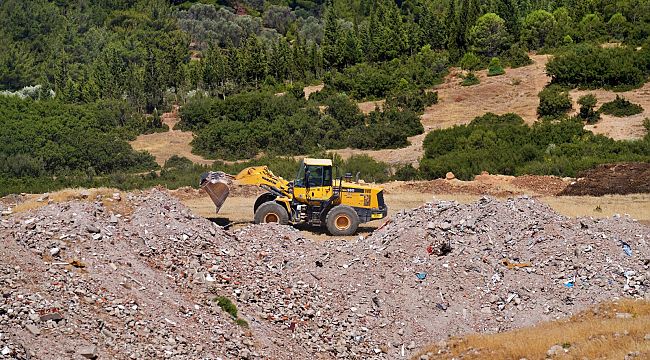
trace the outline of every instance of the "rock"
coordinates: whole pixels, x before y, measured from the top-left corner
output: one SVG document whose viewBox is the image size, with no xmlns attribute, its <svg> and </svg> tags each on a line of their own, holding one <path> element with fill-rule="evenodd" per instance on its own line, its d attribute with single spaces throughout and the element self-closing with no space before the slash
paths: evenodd
<svg viewBox="0 0 650 360">
<path fill-rule="evenodd" d="M 4 346 L 0 353 L 4 356 L 6 356 L 10 354 L 11 353 L 11 349 L 7 346 Z"/>
<path fill-rule="evenodd" d="M 416 345 L 415 341 L 412 341 L 408 344 L 407 348 L 410 350 L 414 349 L 416 346 Z"/>
<path fill-rule="evenodd" d="M 88 346 L 83 346 L 79 348 L 78 347 L 77 354 L 78 354 L 83 357 L 89 359 L 96 359 L 97 357 L 97 350 L 96 346 L 92 345 Z"/>
<path fill-rule="evenodd" d="M 59 254 L 60 253 L 60 249 L 58 247 L 54 247 L 50 249 L 50 254 L 53 256 L 55 256 Z"/>
<path fill-rule="evenodd" d="M 79 196 L 83 199 L 87 199 L 90 195 L 90 191 L 88 190 L 82 190 L 79 194 Z"/>
<path fill-rule="evenodd" d="M 86 226 L 86 230 L 90 233 L 100 233 L 100 229 L 94 225 L 90 224 Z"/>
<path fill-rule="evenodd" d="M 649 341 L 650 341 L 650 333 L 648 333 L 644 336 L 644 340 Z"/>
<path fill-rule="evenodd" d="M 43 322 L 46 322 L 50 320 L 58 321 L 63 319 L 63 317 L 60 312 L 54 311 L 56 312 L 51 312 L 40 316 L 40 320 Z"/>
<path fill-rule="evenodd" d="M 116 201 L 121 201 L 121 194 L 118 192 L 116 192 L 112 194 L 112 199 Z"/>
<path fill-rule="evenodd" d="M 109 222 L 113 224 L 114 224 L 118 223 L 118 219 L 116 215 L 112 214 L 111 214 Z"/>
<path fill-rule="evenodd" d="M 445 178 L 447 180 L 452 180 L 456 178 L 454 174 L 452 173 L 454 172 L 447 172 Z"/>
<path fill-rule="evenodd" d="M 630 313 L 616 313 L 616 318 L 621 319 L 630 319 L 634 316 Z"/>
<path fill-rule="evenodd" d="M 501 298 L 497 295 L 495 294 L 491 294 L 489 299 L 490 303 L 495 304 L 493 303 L 497 303 L 500 299 Z"/>
<path fill-rule="evenodd" d="M 40 329 L 37 327 L 31 324 L 27 324 L 25 327 L 32 335 L 37 336 L 41 334 Z"/>
<path fill-rule="evenodd" d="M 40 196 L 37 200 L 37 202 L 44 202 L 48 200 L 49 198 L 49 193 L 44 193 L 44 194 Z"/>
<path fill-rule="evenodd" d="M 556 356 L 565 352 L 564 348 L 562 346 L 555 344 L 557 345 L 553 345 L 547 352 L 547 356 L 549 357 L 553 357 Z"/>
<path fill-rule="evenodd" d="M 422 360 L 428 360 L 430 359 L 429 355 L 425 354 L 423 355 L 421 355 L 419 359 Z"/>
</svg>

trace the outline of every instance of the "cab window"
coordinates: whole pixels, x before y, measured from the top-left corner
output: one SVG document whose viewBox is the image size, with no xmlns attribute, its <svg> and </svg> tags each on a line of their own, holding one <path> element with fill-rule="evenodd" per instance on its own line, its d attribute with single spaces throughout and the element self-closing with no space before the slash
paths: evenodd
<svg viewBox="0 0 650 360">
<path fill-rule="evenodd" d="M 331 167 L 315 166 L 312 165 L 302 166 L 298 174 L 295 183 L 295 187 L 305 187 L 304 180 L 306 171 L 310 172 L 309 173 L 309 179 L 308 177 L 309 187 L 332 186 L 332 171 Z"/>
</svg>

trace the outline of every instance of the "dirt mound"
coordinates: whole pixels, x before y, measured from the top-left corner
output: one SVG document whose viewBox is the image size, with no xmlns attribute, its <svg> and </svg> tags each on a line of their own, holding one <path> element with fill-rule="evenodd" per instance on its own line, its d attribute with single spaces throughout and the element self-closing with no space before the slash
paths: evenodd
<svg viewBox="0 0 650 360">
<path fill-rule="evenodd" d="M 556 195 L 565 189 L 569 183 L 560 178 L 552 176 L 546 176 L 528 175 L 519 177 L 500 175 L 482 174 L 484 175 L 477 175 L 473 181 L 464 181 L 456 179 L 449 180 L 445 179 L 439 179 L 428 181 L 421 181 L 400 183 L 396 186 L 388 186 L 388 192 L 413 191 L 414 190 L 428 193 L 441 194 L 488 195 L 499 197 L 505 197 L 521 195 Z"/>
<path fill-rule="evenodd" d="M 578 180 L 567 187 L 560 195 L 574 195 L 581 196 L 585 195 L 600 196 L 610 194 L 619 194 L 623 195 L 630 194 L 650 193 L 650 163 L 624 163 L 620 164 L 611 164 L 601 165 L 593 169 L 582 172 Z"/>
<path fill-rule="evenodd" d="M 523 189 L 531 190 L 534 193 L 542 195 L 556 195 L 562 192 L 568 185 L 568 183 L 560 178 L 553 176 L 524 175 L 514 178 L 510 183 Z"/>
<path fill-rule="evenodd" d="M 370 237 L 349 241 L 331 239 L 320 243 L 308 240 L 290 226 L 253 225 L 230 233 L 195 215 L 165 192 L 154 190 L 140 194 L 123 196 L 132 211 L 121 215 L 99 202 L 71 202 L 47 205 L 37 210 L 11 216 L 0 223 L 2 296 L 0 303 L 0 350 L 17 358 L 54 359 L 97 355 L 103 358 L 280 358 L 394 358 L 413 354 L 429 340 L 475 331 L 486 332 L 505 330 L 571 314 L 604 299 L 621 296 L 647 297 L 650 278 L 646 265 L 650 255 L 648 229 L 628 218 L 571 220 L 528 198 L 501 201 L 485 198 L 469 206 L 450 202 L 430 203 L 411 211 L 402 211 Z M 214 303 L 215 296 L 229 297 L 238 309 L 238 322 Z M 441 244 L 452 251 L 441 256 L 434 255 Z"/>
</svg>

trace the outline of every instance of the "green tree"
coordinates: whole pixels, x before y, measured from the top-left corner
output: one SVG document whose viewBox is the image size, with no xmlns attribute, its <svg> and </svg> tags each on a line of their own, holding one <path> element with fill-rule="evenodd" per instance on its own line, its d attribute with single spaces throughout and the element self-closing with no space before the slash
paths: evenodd
<svg viewBox="0 0 650 360">
<path fill-rule="evenodd" d="M 557 23 L 553 15 L 545 10 L 537 10 L 528 14 L 524 20 L 522 25 L 521 36 L 521 41 L 527 45 L 529 49 L 533 50 L 542 48 L 548 45 L 552 45 L 551 38 L 556 31 Z"/>
<path fill-rule="evenodd" d="M 496 14 L 492 13 L 488 13 L 480 17 L 475 25 L 470 29 L 469 36 L 472 46 L 473 51 L 487 57 L 493 57 L 510 47 L 511 41 L 510 35 L 509 35 L 503 19 Z"/>
<path fill-rule="evenodd" d="M 595 95 L 591 94 L 587 94 L 579 98 L 577 102 L 580 107 L 579 113 L 578 117 L 590 124 L 592 124 L 598 121 L 600 117 L 599 113 L 596 111 L 594 109 L 597 103 L 597 99 Z"/>
<path fill-rule="evenodd" d="M 505 74 L 505 72 L 499 58 L 495 57 L 490 60 L 490 62 L 488 66 L 488 76 L 496 76 L 500 75 Z"/>
<path fill-rule="evenodd" d="M 626 19 L 624 15 L 620 13 L 615 13 L 610 19 L 607 24 L 607 28 L 610 36 L 617 40 L 621 40 L 625 39 L 625 37 L 629 29 L 629 24 Z"/>
<path fill-rule="evenodd" d="M 597 14 L 588 14 L 581 20 L 579 25 L 581 37 L 585 40 L 596 40 L 600 38 L 604 32 L 605 26 L 601 17 Z"/>
</svg>

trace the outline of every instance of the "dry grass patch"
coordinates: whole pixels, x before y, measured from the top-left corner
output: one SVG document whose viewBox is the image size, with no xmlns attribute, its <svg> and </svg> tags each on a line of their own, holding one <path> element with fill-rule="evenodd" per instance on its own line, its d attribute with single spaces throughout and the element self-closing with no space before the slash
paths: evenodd
<svg viewBox="0 0 650 360">
<path fill-rule="evenodd" d="M 497 334 L 481 334 L 471 335 L 461 338 L 452 338 L 449 342 L 428 347 L 412 358 L 419 359 L 422 354 L 432 354 L 429 359 L 541 359 L 550 358 L 547 353 L 552 346 L 558 345 L 564 348 L 551 358 L 558 359 L 622 359 L 629 354 L 638 359 L 650 359 L 650 339 L 645 338 L 650 335 L 650 301 L 628 299 L 604 304 L 565 320 L 543 323 L 536 326 Z"/>
</svg>

